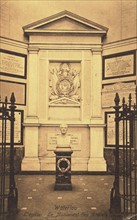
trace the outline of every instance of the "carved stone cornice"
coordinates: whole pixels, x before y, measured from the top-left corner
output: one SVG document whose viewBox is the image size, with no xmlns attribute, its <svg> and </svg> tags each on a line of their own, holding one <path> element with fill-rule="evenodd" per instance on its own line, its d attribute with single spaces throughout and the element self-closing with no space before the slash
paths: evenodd
<svg viewBox="0 0 137 220">
<path fill-rule="evenodd" d="M 34 46 L 29 47 L 31 46 L 29 46 L 28 51 L 30 55 L 30 53 L 33 54 L 38 54 L 39 50 L 39 48 Z"/>
<path fill-rule="evenodd" d="M 92 48 L 91 51 L 92 54 L 95 55 L 101 55 L 103 50 L 101 49 L 103 48 Z"/>
<path fill-rule="evenodd" d="M 103 45 L 103 51 L 106 50 L 112 49 L 120 47 L 122 47 L 130 45 L 131 46 L 132 44 L 134 48 L 135 47 L 134 49 L 137 49 L 137 37 L 133 37 L 131 38 L 120 40 L 117 41 L 104 44 Z"/>
<path fill-rule="evenodd" d="M 28 46 L 28 43 L 23 42 L 11 39 L 4 37 L 0 37 L 0 44 L 3 45 L 1 44 L 10 45 L 11 46 L 20 48 L 25 49 L 27 50 Z"/>
</svg>

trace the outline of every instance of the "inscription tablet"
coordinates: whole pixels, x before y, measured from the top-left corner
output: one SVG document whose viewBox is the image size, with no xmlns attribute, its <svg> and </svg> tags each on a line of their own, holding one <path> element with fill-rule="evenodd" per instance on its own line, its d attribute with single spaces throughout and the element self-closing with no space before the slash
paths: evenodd
<svg viewBox="0 0 137 220">
<path fill-rule="evenodd" d="M 115 146 L 116 142 L 115 144 L 115 134 L 116 136 L 115 131 L 115 113 L 113 112 L 110 113 L 106 112 L 106 132 L 105 136 L 106 140 L 106 146 Z M 123 121 L 120 121 L 119 124 L 119 145 L 123 146 L 122 145 L 124 144 L 123 141 Z M 127 125 L 124 124 L 124 126 L 128 126 L 127 127 L 127 145 L 129 141 L 129 124 L 127 121 Z"/>
<path fill-rule="evenodd" d="M 72 149 L 76 150 L 80 150 L 81 144 L 81 134 L 77 133 L 72 133 L 74 134 L 68 133 L 68 136 L 70 136 L 70 144 L 72 148 Z M 47 138 L 47 149 L 50 150 L 55 150 L 57 146 L 57 138 L 59 134 L 52 133 L 48 133 Z"/>
<path fill-rule="evenodd" d="M 136 52 L 134 51 L 128 51 L 130 52 L 125 52 L 116 54 L 108 55 L 103 57 L 103 79 L 115 78 L 128 76 L 135 75 L 136 69 L 135 65 L 136 61 L 135 56 L 136 58 Z"/>
<path fill-rule="evenodd" d="M 14 144 L 22 144 L 23 141 L 22 128 L 23 130 L 22 126 L 23 114 L 22 116 L 23 112 L 21 111 L 16 111 L 15 114 L 14 130 Z M 11 121 L 7 120 L 6 125 L 6 144 L 9 145 L 10 143 L 10 122 Z M 0 146 L 2 143 L 2 120 L 0 120 Z"/>
<path fill-rule="evenodd" d="M 129 93 L 131 93 L 133 102 L 134 104 L 135 100 L 135 82 L 130 82 L 128 83 L 119 83 L 104 85 L 104 88 L 102 90 L 102 107 L 104 108 L 109 107 L 113 107 L 115 105 L 114 101 L 116 93 L 118 92 L 120 98 L 120 102 L 122 102 L 123 97 L 125 97 L 127 103 L 128 101 Z"/>
<path fill-rule="evenodd" d="M 14 53 L 15 52 L 0 51 L 0 71 L 2 75 L 15 76 L 21 78 L 25 78 L 26 72 L 26 55 Z"/>
</svg>

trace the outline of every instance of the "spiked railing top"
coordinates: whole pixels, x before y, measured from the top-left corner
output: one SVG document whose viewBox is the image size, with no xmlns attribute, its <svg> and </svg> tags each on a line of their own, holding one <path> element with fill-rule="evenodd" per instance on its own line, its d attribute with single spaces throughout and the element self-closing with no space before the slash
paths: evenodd
<svg viewBox="0 0 137 220">
<path fill-rule="evenodd" d="M 122 107 L 124 110 L 126 106 L 125 102 L 127 101 L 125 101 L 125 97 L 123 97 L 122 102 Z"/>
<path fill-rule="evenodd" d="M 119 106 L 120 98 L 119 99 L 119 94 L 117 92 L 114 100 L 115 102 L 116 107 L 117 106 Z"/>
<path fill-rule="evenodd" d="M 125 97 L 123 97 L 122 101 L 123 107 L 125 103 Z"/>
<path fill-rule="evenodd" d="M 137 85 L 136 88 L 136 93 L 135 91 L 136 99 L 136 109 L 137 107 Z"/>
<path fill-rule="evenodd" d="M 132 97 L 130 92 L 129 97 L 129 109 L 131 109 Z"/>
<path fill-rule="evenodd" d="M 10 101 L 12 102 L 10 103 L 14 105 L 15 101 L 15 97 L 13 92 L 11 95 Z"/>
<path fill-rule="evenodd" d="M 5 99 L 5 103 L 8 103 L 8 99 L 6 95 Z"/>
</svg>

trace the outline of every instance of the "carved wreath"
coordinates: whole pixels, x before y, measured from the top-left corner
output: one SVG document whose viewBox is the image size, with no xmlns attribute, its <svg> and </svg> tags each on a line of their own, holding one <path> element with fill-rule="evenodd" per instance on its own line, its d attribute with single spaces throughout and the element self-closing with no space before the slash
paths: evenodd
<svg viewBox="0 0 137 220">
<path fill-rule="evenodd" d="M 70 167 L 70 161 L 66 158 L 62 158 L 60 159 L 59 159 L 57 163 L 57 167 L 60 172 L 65 173 L 68 171 L 69 171 Z"/>
</svg>

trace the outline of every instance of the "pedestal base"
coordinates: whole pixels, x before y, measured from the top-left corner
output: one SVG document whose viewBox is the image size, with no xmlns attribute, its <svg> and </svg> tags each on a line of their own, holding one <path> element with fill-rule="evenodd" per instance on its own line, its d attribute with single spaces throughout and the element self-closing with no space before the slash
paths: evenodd
<svg viewBox="0 0 137 220">
<path fill-rule="evenodd" d="M 72 184 L 63 184 L 55 183 L 55 185 L 54 190 L 57 191 L 72 191 Z"/>
<path fill-rule="evenodd" d="M 88 164 L 88 171 L 106 171 L 106 162 L 104 158 L 90 158 Z"/>
<path fill-rule="evenodd" d="M 74 157 L 76 158 L 72 158 L 72 165 L 71 166 L 73 171 L 87 171 L 88 163 L 89 158 L 81 158 L 83 157 L 78 158 Z"/>
<path fill-rule="evenodd" d="M 55 171 L 55 158 L 51 157 L 52 158 L 42 158 L 38 159 L 40 160 L 40 170 L 43 171 Z"/>
<path fill-rule="evenodd" d="M 72 190 L 71 177 L 71 155 L 73 152 L 70 147 L 64 148 L 66 147 L 62 148 L 56 148 L 56 151 L 54 151 L 56 155 L 56 178 L 54 190 L 67 191 L 68 191 Z"/>
<path fill-rule="evenodd" d="M 21 169 L 23 171 L 40 171 L 40 163 L 38 158 L 31 158 L 25 157 L 22 162 Z"/>
</svg>

